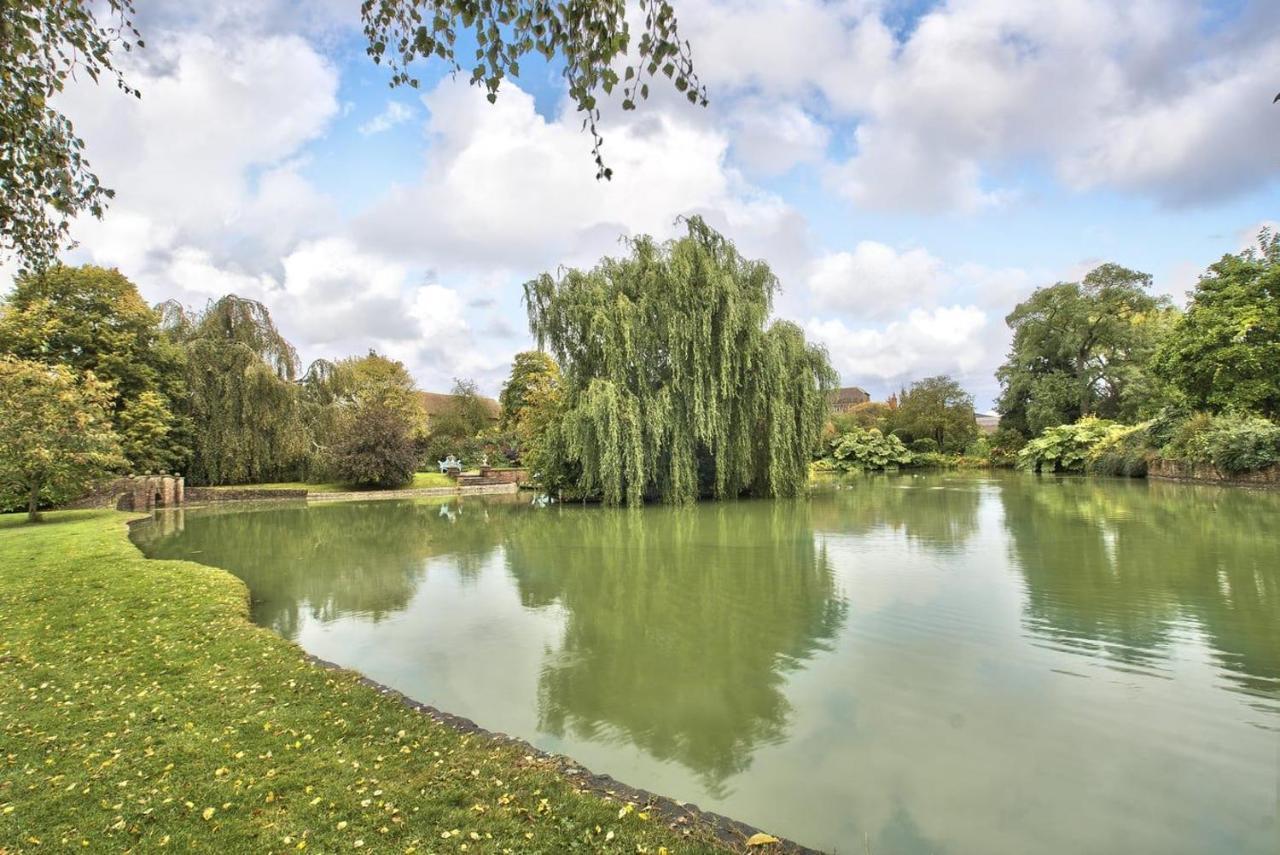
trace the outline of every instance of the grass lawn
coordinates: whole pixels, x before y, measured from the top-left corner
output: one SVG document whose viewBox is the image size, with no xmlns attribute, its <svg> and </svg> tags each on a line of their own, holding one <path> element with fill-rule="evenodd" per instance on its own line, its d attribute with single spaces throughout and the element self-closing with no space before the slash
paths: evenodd
<svg viewBox="0 0 1280 855">
<path fill-rule="evenodd" d="M 247 487 L 272 490 L 305 489 L 311 492 L 339 492 L 372 490 L 374 488 L 358 488 L 334 482 L 273 482 L 260 484 L 228 486 L 224 489 L 232 490 Z M 437 472 L 416 472 L 412 483 L 401 489 L 417 489 L 455 486 L 455 482 L 444 474 Z"/>
<path fill-rule="evenodd" d="M 81 851 L 108 851 L 333 852 L 689 852 L 714 851 L 705 829 L 683 837 L 644 811 L 580 791 L 550 764 L 518 749 L 443 726 L 358 682 L 357 675 L 311 665 L 298 647 L 247 621 L 247 589 L 230 573 L 189 562 L 145 560 L 128 541 L 123 512 L 51 512 L 44 524 L 26 525 L 20 515 L 0 515 L 0 723 L 0 852 L 14 853 L 71 847 Z"/>
</svg>

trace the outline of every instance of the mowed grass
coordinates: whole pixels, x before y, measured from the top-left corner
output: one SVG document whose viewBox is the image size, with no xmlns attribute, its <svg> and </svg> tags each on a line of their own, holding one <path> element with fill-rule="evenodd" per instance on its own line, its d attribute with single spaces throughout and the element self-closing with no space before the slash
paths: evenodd
<svg viewBox="0 0 1280 855">
<path fill-rule="evenodd" d="M 224 488 L 213 488 L 232 490 L 248 488 L 272 490 L 305 489 L 311 492 L 328 492 L 373 491 L 378 488 L 360 488 L 335 482 L 296 482 L 276 482 L 256 484 L 228 486 Z M 411 483 L 400 489 L 418 489 L 456 486 L 456 482 L 440 472 L 416 472 Z"/>
<path fill-rule="evenodd" d="M 146 560 L 128 540 L 123 512 L 52 512 L 44 524 L 27 525 L 19 515 L 0 515 L 0 723 L 0 853 L 20 853 L 72 848 L 81 851 L 345 852 L 713 852 L 708 831 L 678 834 L 644 810 L 578 790 L 553 764 L 482 736 L 461 734 L 358 682 L 357 675 L 311 665 L 298 647 L 247 620 L 247 589 L 228 572 L 187 562 Z"/>
</svg>

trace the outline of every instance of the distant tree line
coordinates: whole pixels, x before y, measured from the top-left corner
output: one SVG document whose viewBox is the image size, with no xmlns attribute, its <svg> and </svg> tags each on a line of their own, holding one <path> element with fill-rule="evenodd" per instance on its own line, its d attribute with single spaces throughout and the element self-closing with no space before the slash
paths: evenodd
<svg viewBox="0 0 1280 855">
<path fill-rule="evenodd" d="M 1101 265 L 1082 279 L 1040 288 L 1007 316 L 1014 342 L 999 372 L 1001 428 L 990 436 L 979 434 L 971 396 L 950 376 L 925 377 L 886 401 L 832 414 L 827 403 L 837 380 L 825 352 L 788 321 L 769 320 L 777 281 L 766 263 L 743 258 L 730 241 L 695 216 L 676 240 L 633 239 L 622 257 L 532 280 L 524 286 L 531 330 L 543 348 L 518 354 L 502 391 L 497 422 L 472 381 L 457 379 L 448 408 L 427 418 L 405 365 L 374 352 L 303 366 L 259 302 L 229 294 L 196 311 L 171 302 L 150 308 L 127 278 L 115 270 L 57 265 L 18 276 L 0 311 L 0 504 L 30 511 L 71 498 L 92 479 L 114 472 L 183 472 L 195 485 L 321 480 L 371 488 L 409 484 L 416 470 L 452 453 L 471 463 L 524 464 L 549 493 L 616 503 L 797 494 L 806 488 L 812 463 L 835 470 L 1021 461 L 1027 468 L 1141 474 L 1155 455 L 1242 472 L 1280 462 L 1280 239 L 1264 229 L 1257 248 L 1221 258 L 1200 278 L 1185 313 L 1150 291 L 1151 277 L 1113 264 Z"/>
<path fill-rule="evenodd" d="M 1249 471 L 1280 463 L 1280 277 L 1280 235 L 1263 228 L 1256 247 L 1220 258 L 1199 279 L 1183 312 L 1166 298 L 1150 294 L 1151 277 L 1113 264 L 1101 265 L 1078 283 L 1062 283 L 1039 289 L 1006 318 L 1014 333 L 1011 351 L 997 374 L 1003 388 L 997 407 L 1010 440 L 1028 443 L 1021 453 L 1023 465 L 1039 470 L 1087 470 L 1107 474 L 1145 475 L 1148 462 L 1156 457 L 1212 465 L 1225 472 Z"/>
</svg>

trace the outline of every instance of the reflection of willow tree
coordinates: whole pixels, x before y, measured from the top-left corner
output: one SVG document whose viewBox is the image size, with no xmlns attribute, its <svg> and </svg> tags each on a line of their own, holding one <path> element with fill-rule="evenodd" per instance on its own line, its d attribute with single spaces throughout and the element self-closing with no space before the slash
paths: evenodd
<svg viewBox="0 0 1280 855">
<path fill-rule="evenodd" d="M 815 546 L 807 502 L 743 502 L 678 509 L 653 507 L 629 511 L 565 508 L 554 511 L 554 525 L 539 514 L 526 515 L 506 540 L 506 555 L 526 606 L 562 605 L 568 614 L 563 651 L 543 669 L 540 687 L 540 728 L 560 736 L 567 731 L 584 740 L 621 736 L 659 758 L 675 760 L 701 774 L 714 792 L 726 778 L 747 768 L 755 746 L 781 740 L 790 708 L 781 689 L 786 672 L 821 649 L 842 623 L 847 607 L 836 591 L 826 553 Z"/>
<path fill-rule="evenodd" d="M 228 569 L 246 581 L 253 595 L 255 620 L 290 638 L 297 636 L 300 608 L 306 606 L 317 620 L 329 621 L 348 614 L 364 614 L 376 621 L 405 607 L 418 585 L 428 557 L 446 552 L 455 556 L 462 576 L 473 575 L 498 543 L 499 528 L 488 524 L 485 505 L 447 505 L 379 501 L 310 506 L 299 505 L 235 513 L 209 511 L 187 514 L 184 531 L 175 537 L 145 541 L 146 534 L 139 532 L 140 544 L 151 557 L 195 560 Z"/>
<path fill-rule="evenodd" d="M 1189 619 L 1204 631 L 1221 668 L 1248 693 L 1280 699 L 1280 540 L 1275 537 L 1274 522 L 1280 509 L 1280 497 L 1232 489 L 1196 488 L 1171 484 L 1078 480 L 1049 482 L 1008 482 L 1002 494 L 1005 518 L 1016 559 L 1028 587 L 1027 619 L 1030 630 L 1081 650 L 1098 650 L 1121 662 L 1147 665 L 1165 657 L 1176 625 Z"/>
<path fill-rule="evenodd" d="M 948 552 L 959 551 L 979 528 L 978 513 L 981 487 L 970 478 L 953 480 L 933 477 L 917 480 L 911 476 L 895 475 L 856 475 L 833 482 L 832 487 L 839 486 L 814 497 L 813 521 L 816 531 L 833 534 L 864 535 L 886 528 L 902 533 L 907 539 L 933 551 Z"/>
</svg>

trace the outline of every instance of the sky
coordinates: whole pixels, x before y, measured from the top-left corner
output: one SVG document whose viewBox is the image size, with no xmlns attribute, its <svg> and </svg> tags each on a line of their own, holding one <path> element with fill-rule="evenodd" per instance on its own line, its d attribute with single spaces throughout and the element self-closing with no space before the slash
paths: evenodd
<svg viewBox="0 0 1280 855">
<path fill-rule="evenodd" d="M 404 361 L 424 390 L 445 391 L 461 377 L 496 395 L 515 353 L 532 345 L 521 295 L 528 279 L 625 252 L 624 235 L 675 236 L 679 217 L 697 213 L 733 240 L 745 256 L 766 259 L 782 283 L 774 311 L 826 346 L 844 384 L 863 386 L 877 399 L 916 379 L 945 372 L 960 380 L 986 410 L 999 390 L 992 374 L 1008 349 L 1007 313 L 1037 287 L 1075 279 L 1108 260 L 1152 274 L 1155 289 L 1181 302 L 1207 264 L 1250 243 L 1260 226 L 1280 220 L 1280 89 L 1280 4 L 1272 0 L 944 0 L 674 0 L 711 104 L 701 109 L 659 83 L 634 113 L 607 100 L 601 127 L 613 181 L 597 182 L 589 146 L 556 65 L 522 62 L 522 78 L 505 82 L 496 104 L 438 64 L 418 64 L 421 88 L 389 88 L 389 73 L 366 56 L 357 0 L 240 0 L 203 4 L 138 0 L 138 23 L 148 46 L 124 59 L 139 100 L 81 79 L 59 101 L 85 141 L 93 169 L 117 194 L 103 220 L 78 220 L 68 261 L 118 267 L 154 302 L 173 298 L 197 309 L 227 292 L 262 300 L 305 361 L 378 351 Z"/>
</svg>

